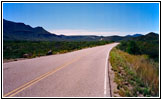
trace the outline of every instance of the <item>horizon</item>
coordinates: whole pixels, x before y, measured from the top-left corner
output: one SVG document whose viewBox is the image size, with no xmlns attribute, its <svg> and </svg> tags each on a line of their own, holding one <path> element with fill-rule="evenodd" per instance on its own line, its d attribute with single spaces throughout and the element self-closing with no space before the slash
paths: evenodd
<svg viewBox="0 0 162 100">
<path fill-rule="evenodd" d="M 94 34 L 90 35 L 89 34 L 85 35 L 65 35 L 66 36 L 103 36 L 101 35 L 92 35 Z M 143 34 L 138 33 L 123 35 L 125 36 L 129 36 L 141 34 L 139 35 L 146 35 L 150 33 L 153 33 L 151 32 L 147 32 L 149 33 Z M 22 22 L 16 22 L 4 19 L 2 20 L 4 20 L 16 23 L 22 23 L 26 25 L 27 25 L 29 24 L 26 24 Z M 43 29 L 47 31 L 52 34 L 54 34 L 56 33 L 52 33 L 42 27 Z M 40 27 L 42 26 L 39 26 L 33 27 L 29 25 L 31 27 L 33 28 Z M 120 35 L 110 35 L 113 36 L 122 36 Z M 65 34 L 55 34 L 57 35 L 63 35 Z M 152 32 L 156 34 L 159 34 L 154 32 Z M 106 37 L 106 36 L 105 35 L 105 37 Z"/>
<path fill-rule="evenodd" d="M 150 32 L 158 33 L 159 35 L 159 3 L 42 3 L 3 3 L 3 19 L 10 21 L 23 23 L 32 27 L 38 27 L 38 26 L 42 27 L 49 32 L 58 35 L 67 35 L 65 36 L 74 35 L 87 35 L 106 36 L 110 36 L 114 35 L 123 36 L 137 34 L 142 34 L 144 35 Z"/>
</svg>

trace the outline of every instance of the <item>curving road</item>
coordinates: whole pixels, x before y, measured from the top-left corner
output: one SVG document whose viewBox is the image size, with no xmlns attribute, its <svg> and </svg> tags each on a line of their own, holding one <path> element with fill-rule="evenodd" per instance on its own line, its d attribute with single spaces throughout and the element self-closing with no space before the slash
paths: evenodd
<svg viewBox="0 0 162 100">
<path fill-rule="evenodd" d="M 3 96 L 6 97 L 100 97 L 111 96 L 110 93 L 107 65 L 108 57 L 110 51 L 113 47 L 117 45 L 117 43 L 114 43 L 106 45 L 90 48 L 85 49 L 72 52 L 63 54 L 47 56 L 36 58 L 6 63 L 3 63 Z"/>
</svg>

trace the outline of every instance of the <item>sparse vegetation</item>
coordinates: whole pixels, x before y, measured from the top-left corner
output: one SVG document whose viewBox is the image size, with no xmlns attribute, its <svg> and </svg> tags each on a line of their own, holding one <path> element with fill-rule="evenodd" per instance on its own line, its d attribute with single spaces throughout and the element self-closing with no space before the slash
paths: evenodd
<svg viewBox="0 0 162 100">
<path fill-rule="evenodd" d="M 124 52 L 116 48 L 114 48 L 110 53 L 110 60 L 112 67 L 113 72 L 114 70 L 115 75 L 115 79 L 114 79 L 117 84 L 117 91 L 114 92 L 117 93 L 121 96 L 127 97 L 134 96 L 132 97 L 141 96 L 148 96 L 146 97 L 154 96 L 158 96 L 159 94 L 159 77 L 158 62 L 154 62 L 156 61 L 150 59 L 147 55 L 135 55 L 129 54 L 126 52 Z M 130 47 L 129 49 L 131 49 Z"/>
<path fill-rule="evenodd" d="M 69 52 L 70 51 L 77 50 L 88 47 L 92 47 L 100 45 L 102 45 L 107 44 L 112 42 L 108 41 L 88 41 L 90 42 L 86 41 L 74 42 L 70 41 L 72 42 L 64 41 L 61 42 L 57 41 L 3 41 L 3 59 L 8 59 L 23 58 L 25 53 L 26 55 L 27 53 L 26 57 L 32 58 L 38 56 L 42 56 L 46 55 L 49 51 L 52 51 L 52 54 L 61 53 Z"/>
</svg>

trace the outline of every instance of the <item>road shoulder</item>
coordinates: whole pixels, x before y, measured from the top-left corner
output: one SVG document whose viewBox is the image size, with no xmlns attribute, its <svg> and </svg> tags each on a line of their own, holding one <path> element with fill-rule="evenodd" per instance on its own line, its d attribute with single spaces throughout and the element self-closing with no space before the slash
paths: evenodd
<svg viewBox="0 0 162 100">
<path fill-rule="evenodd" d="M 120 95 L 116 93 L 117 89 L 117 85 L 114 80 L 115 76 L 115 74 L 113 70 L 112 71 L 112 67 L 110 61 L 109 61 L 108 65 L 109 63 L 108 71 L 109 69 L 109 76 L 110 80 L 109 78 L 110 82 L 110 85 L 112 97 L 120 97 Z"/>
</svg>

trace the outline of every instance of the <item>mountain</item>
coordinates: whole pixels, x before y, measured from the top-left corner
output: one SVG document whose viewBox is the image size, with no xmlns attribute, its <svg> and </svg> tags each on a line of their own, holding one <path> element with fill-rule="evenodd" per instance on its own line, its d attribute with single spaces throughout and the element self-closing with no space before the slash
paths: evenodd
<svg viewBox="0 0 162 100">
<path fill-rule="evenodd" d="M 141 34 L 136 34 L 132 35 L 134 37 L 138 37 L 143 35 Z"/>
<path fill-rule="evenodd" d="M 44 28 L 40 27 L 36 27 L 34 28 L 30 26 L 23 23 L 18 23 L 10 21 L 8 21 L 4 19 L 3 20 L 3 40 L 22 40 L 39 41 L 93 41 L 100 40 L 100 37 L 98 36 L 71 36 L 59 35 L 53 34 L 45 30 Z"/>
<path fill-rule="evenodd" d="M 99 41 L 103 40 L 110 41 L 115 41 L 128 40 L 132 39 L 136 37 L 140 37 L 143 35 L 139 34 L 135 34 L 130 36 L 116 36 L 118 35 L 110 36 L 102 36 L 88 35 L 72 36 L 58 35 L 51 33 L 47 31 L 42 27 L 36 27 L 34 28 L 30 26 L 23 23 L 19 23 L 5 20 L 4 18 L 3 21 L 3 40 L 20 40 L 37 41 Z"/>
<path fill-rule="evenodd" d="M 148 33 L 148 34 L 137 37 L 134 38 L 134 40 L 141 41 L 152 42 L 159 43 L 159 34 L 152 32 Z"/>
<path fill-rule="evenodd" d="M 128 37 L 138 37 L 143 35 L 141 34 L 136 34 L 132 35 L 125 35 Z"/>
<path fill-rule="evenodd" d="M 6 40 L 33 40 L 31 41 L 36 40 L 36 41 L 43 40 L 51 40 L 56 39 L 54 40 L 59 40 L 58 36 L 54 34 L 52 34 L 41 27 L 37 27 L 33 28 L 31 26 L 27 25 L 26 25 L 23 23 L 19 23 L 8 21 L 4 19 L 3 20 L 3 39 Z"/>
</svg>

